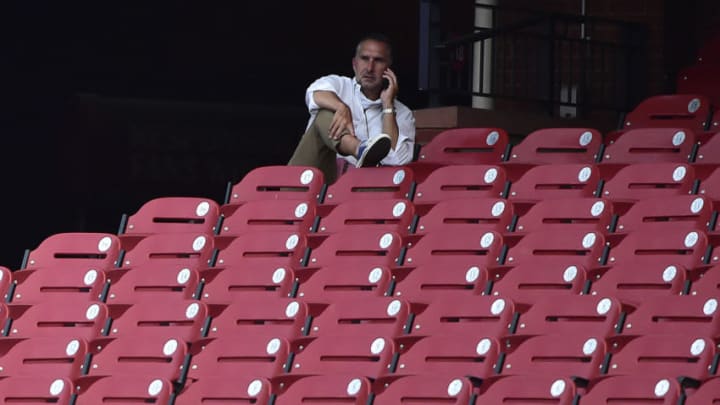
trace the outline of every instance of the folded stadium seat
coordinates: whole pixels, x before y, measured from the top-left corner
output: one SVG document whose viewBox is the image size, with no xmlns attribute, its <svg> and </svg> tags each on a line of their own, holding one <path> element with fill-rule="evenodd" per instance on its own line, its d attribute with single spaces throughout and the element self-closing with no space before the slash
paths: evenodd
<svg viewBox="0 0 720 405">
<path fill-rule="evenodd" d="M 594 296 L 613 296 L 623 303 L 636 306 L 651 297 L 664 297 L 676 295 L 680 295 L 687 287 L 688 280 L 687 275 L 688 271 L 681 265 L 667 265 L 656 263 L 639 266 L 631 263 L 612 265 L 598 278 L 593 280 L 589 293 Z"/>
<path fill-rule="evenodd" d="M 295 288 L 293 296 L 306 301 L 316 303 L 329 303 L 338 300 L 350 299 L 359 302 L 388 295 L 393 281 L 393 273 L 385 266 L 370 266 L 364 272 L 356 268 L 350 271 L 344 266 L 330 265 L 314 271 L 309 271 L 304 274 Z"/>
<path fill-rule="evenodd" d="M 693 278 L 692 282 L 688 290 L 687 295 L 710 297 L 715 296 L 720 296 L 720 266 L 713 266 L 704 272 L 700 272 L 697 276 Z"/>
<path fill-rule="evenodd" d="M 13 376 L 52 377 L 74 380 L 85 372 L 85 362 L 90 350 L 88 342 L 84 339 L 65 337 L 37 337 L 18 339 L 8 338 L 0 339 L 0 377 L 5 378 Z"/>
<path fill-rule="evenodd" d="M 127 270 L 116 270 L 109 275 L 112 279 L 107 292 L 105 301 L 109 306 L 122 305 L 149 304 L 154 301 L 159 300 L 171 302 L 179 302 L 192 299 L 198 299 L 197 295 L 199 290 L 200 281 L 204 274 L 197 269 L 185 267 L 160 267 L 150 264 L 146 264 Z"/>
<path fill-rule="evenodd" d="M 279 267 L 301 267 L 305 265 L 309 251 L 307 238 L 304 233 L 293 231 L 257 231 L 238 235 L 228 244 L 220 247 L 214 264 L 220 268 L 238 267 L 249 268 L 261 268 L 269 271 L 271 266 L 273 271 Z"/>
<path fill-rule="evenodd" d="M 628 130 L 606 146 L 598 164 L 602 174 L 603 178 L 610 178 L 621 168 L 630 164 L 670 162 L 675 163 L 688 163 L 693 161 L 697 144 L 696 135 L 693 129 L 678 127 L 669 127 L 665 128 L 636 128 Z"/>
<path fill-rule="evenodd" d="M 171 404 L 174 388 L 170 381 L 145 374 L 141 375 L 127 376 L 126 375 L 99 377 L 87 377 L 79 379 L 76 383 L 77 389 L 76 405 L 95 405 L 125 403 L 166 404 Z"/>
<path fill-rule="evenodd" d="M 607 338 L 616 335 L 619 331 L 618 327 L 622 322 L 624 315 L 624 309 L 622 303 L 614 297 L 604 297 L 581 295 L 569 296 L 554 296 L 539 300 L 532 304 L 528 310 L 521 313 L 515 329 L 510 331 L 519 336 L 558 335 L 571 334 L 578 331 L 591 334 L 597 337 Z"/>
<path fill-rule="evenodd" d="M 281 231 L 297 233 L 307 233 L 313 231 L 317 215 L 317 203 L 313 200 L 267 200 L 265 201 L 250 201 L 223 215 L 219 233 L 216 237 L 216 243 L 219 248 L 224 247 L 236 237 L 243 234 L 248 233 L 267 231 Z"/>
<path fill-rule="evenodd" d="M 480 380 L 492 377 L 495 373 L 495 367 L 502 348 L 497 338 L 478 335 L 462 334 L 439 336 L 427 336 L 414 341 L 404 342 L 393 377 L 401 375 L 447 375 L 465 376 Z"/>
<path fill-rule="evenodd" d="M 328 187 L 320 206 L 320 215 L 324 216 L 339 204 L 348 201 L 357 200 L 412 199 L 415 180 L 413 170 L 407 167 L 385 166 L 384 167 L 368 168 L 361 170 L 352 170 L 342 176 L 333 184 Z"/>
<path fill-rule="evenodd" d="M 606 138 L 606 142 L 614 140 L 619 135 L 628 130 L 638 128 L 688 128 L 698 133 L 708 130 L 712 113 L 712 108 L 709 98 L 701 94 L 664 94 L 649 97 L 640 102 L 634 109 L 627 114 L 624 120 L 623 128 L 615 133 L 610 133 Z"/>
<path fill-rule="evenodd" d="M 475 383 L 469 378 L 464 376 L 426 375 L 418 375 L 416 376 L 405 376 L 394 381 L 387 385 L 376 389 L 378 392 L 373 401 L 373 405 L 381 405 L 412 404 L 428 404 L 441 403 L 451 405 L 472 405 L 476 403 Z"/>
<path fill-rule="evenodd" d="M 247 403 L 266 404 L 271 403 L 272 393 L 271 383 L 266 379 L 244 376 L 246 375 L 228 375 L 217 377 L 206 377 L 188 386 L 177 395 L 174 401 L 174 405 L 194 405 L 208 403 L 227 403 L 238 404 Z"/>
<path fill-rule="evenodd" d="M 514 214 L 513 206 L 503 199 L 498 197 L 481 197 L 477 198 L 469 198 L 451 199 L 440 201 L 429 209 L 425 215 L 419 216 L 413 234 L 420 235 L 442 230 L 462 232 L 471 229 L 481 229 L 487 231 L 493 231 L 503 234 L 511 231 Z"/>
<path fill-rule="evenodd" d="M 281 199 L 321 201 L 326 187 L 324 176 L 320 170 L 314 167 L 296 166 L 261 166 L 250 171 L 236 184 L 228 184 L 225 200 L 221 207 L 221 212 L 224 213 L 228 210 L 232 210 L 246 202 L 256 200 L 277 200 Z"/>
<path fill-rule="evenodd" d="M 709 198 L 713 203 L 716 212 L 720 206 L 720 165 L 716 168 L 713 168 L 711 172 L 704 177 L 699 177 L 699 182 L 697 194 Z"/>
<path fill-rule="evenodd" d="M 531 263 L 527 263 L 513 267 L 500 276 L 499 274 L 492 278 L 492 284 L 486 287 L 485 293 L 498 297 L 508 298 L 518 303 L 530 305 L 540 300 L 567 295 L 578 295 L 585 292 L 592 278 L 592 273 L 586 270 L 584 266 L 568 265 L 555 266 L 551 265 L 537 266 Z"/>
<path fill-rule="evenodd" d="M 497 232 L 485 231 L 481 229 L 468 229 L 462 232 L 451 230 L 440 230 L 429 233 L 424 236 L 415 244 L 408 249 L 402 264 L 405 268 L 412 268 L 424 265 L 432 265 L 443 268 L 453 266 L 466 270 L 473 266 L 480 268 L 486 268 L 502 264 L 502 259 L 505 247 L 503 237 Z"/>
<path fill-rule="evenodd" d="M 119 257 L 121 246 L 119 238 L 115 235 L 103 233 L 89 233 L 80 232 L 76 233 L 61 233 L 52 235 L 44 240 L 35 249 L 26 251 L 21 268 L 22 269 L 48 268 L 52 270 L 61 270 L 67 268 L 78 268 L 102 270 L 116 268 Z"/>
<path fill-rule="evenodd" d="M 588 232 L 572 228 L 561 230 L 541 230 L 528 233 L 521 238 L 516 244 L 509 246 L 503 268 L 495 269 L 490 269 L 491 277 L 495 277 L 494 271 L 502 273 L 506 268 L 526 264 L 530 264 L 540 268 L 552 267 L 564 269 L 571 265 L 582 266 L 589 271 L 593 270 L 604 265 L 608 248 L 603 234 L 598 232 Z"/>
<path fill-rule="evenodd" d="M 665 334 L 652 334 L 640 336 L 625 343 L 620 343 L 614 348 L 607 364 L 607 375 L 632 375 L 636 376 L 647 375 L 674 376 L 682 383 L 690 383 L 688 379 L 700 382 L 716 374 L 720 356 L 712 338 L 689 334 L 677 334 L 671 329 Z"/>
<path fill-rule="evenodd" d="M 515 207 L 517 215 L 521 216 L 526 213 L 529 208 L 536 203 L 543 200 L 574 198 L 586 198 L 597 197 L 601 184 L 601 178 L 599 169 L 596 165 L 580 164 L 551 164 L 532 167 L 523 173 L 521 177 L 510 184 L 507 198 Z"/>
<path fill-rule="evenodd" d="M 631 205 L 640 200 L 648 198 L 693 194 L 696 187 L 696 177 L 694 169 L 691 165 L 667 162 L 659 163 L 643 163 L 633 164 L 623 167 L 613 176 L 605 180 L 601 196 L 613 202 L 616 215 L 623 215 Z"/>
<path fill-rule="evenodd" d="M 699 405 L 720 403 L 720 377 L 714 377 L 716 378 L 711 378 L 703 382 L 698 389 L 686 398 L 685 405 Z"/>
<path fill-rule="evenodd" d="M 401 259 L 405 248 L 401 236 L 394 232 L 366 230 L 339 232 L 331 235 L 316 248 L 311 251 L 306 265 L 311 268 L 330 266 L 345 266 L 347 271 L 358 269 L 364 273 L 370 266 L 384 266 L 390 268 L 395 267 Z"/>
<path fill-rule="evenodd" d="M 618 217 L 615 229 L 616 233 L 625 234 L 635 231 L 643 230 L 660 232 L 696 229 L 707 230 L 713 215 L 713 207 L 712 202 L 708 197 L 697 195 L 677 195 L 664 197 L 651 197 L 637 201 L 623 215 Z"/>
<path fill-rule="evenodd" d="M 287 339 L 275 337 L 266 333 L 248 334 L 236 337 L 219 337 L 202 343 L 200 349 L 193 348 L 193 355 L 187 369 L 187 380 L 189 384 L 208 379 L 231 376 L 236 377 L 260 377 L 270 379 L 285 373 L 293 351 L 292 343 Z"/>
<path fill-rule="evenodd" d="M 487 381 L 480 386 L 481 392 L 477 399 L 479 404 L 504 404 L 508 403 L 539 404 L 576 405 L 578 400 L 578 390 L 574 382 L 569 377 L 562 377 L 539 375 L 528 375 L 526 376 L 509 376 L 501 378 L 496 381 Z"/>
<path fill-rule="evenodd" d="M 416 212 L 420 215 L 425 215 L 432 206 L 440 202 L 455 199 L 494 198 L 504 198 L 507 185 L 505 170 L 501 166 L 493 165 L 460 165 L 454 164 L 441 167 L 435 170 L 423 181 L 418 183 L 413 200 L 416 207 Z"/>
<path fill-rule="evenodd" d="M 408 300 L 415 303 L 429 304 L 436 300 L 449 295 L 470 296 L 480 295 L 487 289 L 488 279 L 488 273 L 486 269 L 475 265 L 464 266 L 460 265 L 446 265 L 436 266 L 432 261 L 407 271 L 397 271 L 394 280 L 394 284 L 391 293 L 394 297 Z"/>
<path fill-rule="evenodd" d="M 112 310 L 112 325 L 107 336 L 112 337 L 123 337 L 127 336 L 146 337 L 150 338 L 156 336 L 166 337 L 170 336 L 190 342 L 194 342 L 206 336 L 210 319 L 210 310 L 205 303 L 191 300 L 172 302 L 160 300 L 150 302 L 140 303 L 124 308 L 117 308 Z"/>
<path fill-rule="evenodd" d="M 211 338 L 232 338 L 241 339 L 247 335 L 254 335 L 293 339 L 305 335 L 311 318 L 317 311 L 305 302 L 287 298 L 262 298 L 254 296 L 248 297 L 238 296 L 218 314 L 214 315 L 207 336 Z"/>
<path fill-rule="evenodd" d="M 92 342 L 92 355 L 88 363 L 86 375 L 91 377 L 108 376 L 130 376 L 151 375 L 171 381 L 177 387 L 182 387 L 185 383 L 188 366 L 190 360 L 189 343 L 178 337 L 172 337 L 172 333 L 165 336 L 125 336 L 117 338 L 98 339 Z"/>
<path fill-rule="evenodd" d="M 597 129 L 583 128 L 544 128 L 532 132 L 527 135 L 518 143 L 512 146 L 507 161 L 502 163 L 511 181 L 517 180 L 525 171 L 534 166 L 552 164 L 593 164 L 599 161 L 603 141 L 601 133 Z"/>
<path fill-rule="evenodd" d="M 720 106 L 720 79 L 717 74 L 720 69 L 720 59 L 712 63 L 700 63 L 682 68 L 678 73 L 676 77 L 676 91 L 681 94 L 702 94 L 706 96 L 714 107 Z M 718 129 L 718 123 L 717 110 L 715 113 L 710 129 L 714 130 Z"/>
<path fill-rule="evenodd" d="M 122 259 L 122 268 L 127 269 L 148 265 L 158 268 L 162 267 L 176 269 L 180 266 L 199 269 L 204 269 L 213 265 L 216 250 L 213 235 L 198 233 L 167 233 L 150 235 L 140 240 L 131 250 L 126 251 Z"/>
<path fill-rule="evenodd" d="M 708 135 L 707 140 L 698 146 L 695 158 L 691 163 L 695 171 L 697 178 L 702 181 L 712 174 L 712 172 L 720 166 L 720 132 L 715 132 Z M 720 113 L 717 113 L 718 117 L 720 120 Z"/>
<path fill-rule="evenodd" d="M 708 242 L 705 232 L 701 230 L 679 229 L 670 229 L 661 232 L 649 229 L 631 232 L 616 245 L 610 248 L 607 263 L 610 266 L 625 264 L 637 266 L 653 266 L 657 267 L 671 265 L 682 265 L 689 271 L 699 270 L 717 262 L 717 257 L 709 257 L 712 247 Z"/>
<path fill-rule="evenodd" d="M 291 382 L 279 391 L 272 404 L 279 405 L 338 403 L 346 404 L 365 405 L 371 403 L 372 399 L 372 383 L 370 379 L 356 374 L 328 374 L 303 377 Z"/>
<path fill-rule="evenodd" d="M 406 235 L 410 232 L 415 216 L 415 211 L 413 203 L 406 199 L 390 198 L 370 201 L 362 200 L 350 200 L 339 204 L 328 214 L 320 218 L 315 232 L 308 235 L 313 245 L 317 245 L 329 235 L 338 232 L 362 230 L 370 230 L 394 232 L 402 236 Z"/>
<path fill-rule="evenodd" d="M 0 265 L 0 296 L 4 297 L 3 302 L 9 302 L 12 298 L 12 294 L 11 290 L 14 284 L 13 276 L 13 272 L 8 268 Z"/>
<path fill-rule="evenodd" d="M 288 373 L 278 378 L 281 382 L 294 380 L 298 378 L 316 375 L 335 375 L 350 374 L 375 379 L 383 377 L 394 372 L 400 344 L 391 338 L 380 335 L 373 335 L 361 334 L 359 335 L 325 335 L 304 341 L 298 345 L 298 349 L 294 354 Z"/>
<path fill-rule="evenodd" d="M 39 376 L 23 376 L 19 377 L 9 377 L 0 379 L 0 403 L 4 404 L 13 403 L 52 403 L 58 405 L 69 405 L 74 404 L 74 385 L 72 381 L 66 378 Z"/>
<path fill-rule="evenodd" d="M 198 233 L 215 234 L 220 213 L 218 203 L 209 198 L 191 197 L 162 197 L 150 200 L 143 204 L 133 215 L 123 214 L 118 232 L 124 249 L 129 250 L 140 240 L 146 236 L 157 233 L 189 232 Z"/>
<path fill-rule="evenodd" d="M 669 296 L 667 297 L 653 297 L 645 299 L 636 309 L 628 314 L 622 328 L 622 335 L 629 336 L 676 334 L 684 334 L 696 337 L 711 337 L 720 336 L 720 313 L 717 309 L 718 299 L 713 296 L 708 297 L 696 296 Z"/>
<path fill-rule="evenodd" d="M 671 376 L 662 377 L 643 375 L 633 375 L 631 376 L 618 376 L 600 379 L 589 388 L 588 392 L 581 397 L 580 404 L 605 405 L 624 403 L 642 404 L 675 405 L 682 403 L 683 391 L 679 383 Z"/>
<path fill-rule="evenodd" d="M 614 216 L 612 204 L 606 199 L 590 197 L 580 197 L 576 198 L 566 198 L 542 200 L 533 205 L 523 215 L 518 217 L 514 229 L 514 234 L 525 234 L 537 231 L 561 231 L 569 229 L 575 229 L 579 231 L 608 234 L 613 226 Z M 512 235 L 506 235 L 506 237 L 512 237 Z"/>
<path fill-rule="evenodd" d="M 85 304 L 58 301 L 56 302 L 43 302 L 30 305 L 8 305 L 9 321 L 5 325 L 3 336 L 18 338 L 25 338 L 49 336 L 60 338 L 73 338 L 90 340 L 103 335 L 107 332 L 110 316 L 106 304 L 89 302 Z"/>
<path fill-rule="evenodd" d="M 364 335 L 375 336 L 381 335 L 393 338 L 410 333 L 414 316 L 417 309 L 410 302 L 390 297 L 375 297 L 363 300 L 339 299 L 326 305 L 317 313 L 313 315 L 308 331 L 307 336 L 313 337 L 322 336 L 360 336 Z"/>
<path fill-rule="evenodd" d="M 52 269 L 27 269 L 13 273 L 13 283 L 10 287 L 6 301 L 16 304 L 30 305 L 43 302 L 73 302 L 79 304 L 105 301 L 106 296 L 109 285 L 109 281 L 105 271 L 78 267 L 76 268 L 68 268 L 56 271 Z"/>
<path fill-rule="evenodd" d="M 505 342 L 505 355 L 501 357 L 498 367 L 502 376 L 541 376 L 572 379 L 580 388 L 601 375 L 601 368 L 608 352 L 608 344 L 602 337 L 593 335 L 581 330 L 560 335 L 541 335 L 515 341 L 510 339 Z"/>
<path fill-rule="evenodd" d="M 416 162 L 412 162 L 408 166 L 416 172 L 417 182 L 423 181 L 431 172 L 439 167 L 447 165 L 496 165 L 505 160 L 507 151 L 509 147 L 509 137 L 505 129 L 495 128 L 455 128 L 441 131 L 427 143 L 420 148 L 419 154 Z"/>
<path fill-rule="evenodd" d="M 199 297 L 195 297 L 211 305 L 227 305 L 239 298 L 257 297 L 259 299 L 281 297 L 293 297 L 297 282 L 295 272 L 286 258 L 279 258 L 276 264 L 266 261 L 261 264 L 253 264 L 253 260 L 246 260 L 245 265 L 237 264 L 220 269 L 216 269 L 203 273 L 203 279 L 200 284 Z"/>
<path fill-rule="evenodd" d="M 516 305 L 508 299 L 485 296 L 461 296 L 449 293 L 446 297 L 439 298 L 422 310 L 416 313 L 411 334 L 415 336 L 450 336 L 460 334 L 477 337 L 484 336 L 498 338 L 508 335 L 514 327 L 514 322 L 517 315 Z"/>
</svg>

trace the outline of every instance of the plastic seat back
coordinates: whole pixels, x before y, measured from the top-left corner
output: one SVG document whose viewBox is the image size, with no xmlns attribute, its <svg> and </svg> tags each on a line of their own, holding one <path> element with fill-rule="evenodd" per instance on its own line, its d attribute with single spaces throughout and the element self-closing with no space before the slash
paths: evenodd
<svg viewBox="0 0 720 405">
<path fill-rule="evenodd" d="M 228 197 L 223 206 L 223 210 L 233 206 L 240 205 L 247 201 L 288 199 L 295 200 L 320 200 L 325 184 L 324 176 L 320 170 L 314 167 L 294 166 L 262 166 L 254 169 L 247 173 L 238 183 L 231 185 Z"/>
<path fill-rule="evenodd" d="M 31 269 L 40 268 L 59 269 L 80 267 L 88 269 L 93 268 L 100 270 L 105 269 L 110 269 L 116 266 L 121 247 L 120 241 L 116 235 L 101 233 L 61 233 L 52 235 L 41 242 L 37 248 L 27 253 L 23 268 Z"/>
<path fill-rule="evenodd" d="M 414 173 L 409 167 L 384 166 L 375 168 L 365 168 L 361 170 L 351 170 L 341 176 L 336 182 L 329 186 L 321 207 L 329 208 L 344 202 L 354 200 L 403 199 L 411 199 L 414 185 Z"/>
<path fill-rule="evenodd" d="M 696 131 L 702 131 L 706 129 L 711 112 L 710 100 L 705 96 L 697 94 L 665 94 L 646 98 L 625 116 L 624 129 L 651 127 L 684 127 Z"/>
</svg>

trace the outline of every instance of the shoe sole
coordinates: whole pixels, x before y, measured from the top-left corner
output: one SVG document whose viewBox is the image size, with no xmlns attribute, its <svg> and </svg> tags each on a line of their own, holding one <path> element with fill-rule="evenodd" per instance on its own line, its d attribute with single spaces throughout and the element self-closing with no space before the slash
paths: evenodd
<svg viewBox="0 0 720 405">
<path fill-rule="evenodd" d="M 359 157 L 356 166 L 358 168 L 376 166 L 386 157 L 390 150 L 391 146 L 391 140 L 388 135 L 382 134 L 370 140 L 365 150 L 363 155 Z"/>
</svg>

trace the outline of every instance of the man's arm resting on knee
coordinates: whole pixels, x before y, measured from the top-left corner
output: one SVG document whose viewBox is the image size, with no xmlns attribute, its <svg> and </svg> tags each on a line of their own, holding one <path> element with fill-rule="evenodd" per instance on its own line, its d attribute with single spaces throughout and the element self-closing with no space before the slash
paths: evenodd
<svg viewBox="0 0 720 405">
<path fill-rule="evenodd" d="M 355 136 L 355 130 L 353 124 L 352 114 L 350 108 L 332 91 L 319 90 L 313 92 L 312 95 L 314 101 L 320 108 L 330 110 L 335 112 L 330 128 L 329 134 L 333 139 L 337 139 L 344 133 L 348 133 L 353 136 Z"/>
</svg>

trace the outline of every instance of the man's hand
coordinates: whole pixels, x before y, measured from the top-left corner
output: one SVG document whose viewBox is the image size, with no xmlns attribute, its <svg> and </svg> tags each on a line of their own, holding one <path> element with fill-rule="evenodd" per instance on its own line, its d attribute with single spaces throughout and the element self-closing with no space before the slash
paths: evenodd
<svg viewBox="0 0 720 405">
<path fill-rule="evenodd" d="M 329 128 L 329 137 L 334 140 L 338 140 L 344 135 L 348 134 L 354 137 L 355 133 L 353 124 L 352 115 L 349 107 L 342 103 L 342 107 L 335 110 L 334 116 Z"/>
<path fill-rule="evenodd" d="M 389 84 L 387 88 L 381 91 L 380 97 L 382 101 L 384 107 L 392 107 L 399 90 L 398 81 L 397 77 L 393 71 L 389 68 L 385 70 L 382 76 L 383 78 L 387 79 Z"/>
</svg>

